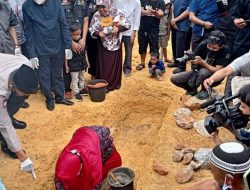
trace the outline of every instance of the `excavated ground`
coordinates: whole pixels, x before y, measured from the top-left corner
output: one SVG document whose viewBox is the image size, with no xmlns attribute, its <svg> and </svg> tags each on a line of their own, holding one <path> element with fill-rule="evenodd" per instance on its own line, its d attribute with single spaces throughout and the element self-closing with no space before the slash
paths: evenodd
<svg viewBox="0 0 250 190">
<path fill-rule="evenodd" d="M 100 103 L 94 103 L 86 96 L 83 102 L 75 102 L 75 105 L 71 107 L 57 105 L 55 111 L 51 112 L 46 110 L 43 96 L 39 94 L 30 97 L 28 101 L 30 104 L 30 109 L 22 109 L 15 117 L 28 123 L 27 129 L 17 131 L 25 151 L 30 155 L 36 166 L 37 180 L 32 180 L 31 175 L 19 172 L 18 160 L 13 160 L 7 157 L 0 152 L 0 176 L 3 180 L 8 190 L 54 190 L 53 183 L 54 167 L 59 154 L 63 148 L 69 141 L 75 130 L 81 126 L 94 125 L 103 125 L 111 128 L 115 144 L 122 157 L 123 165 L 129 167 L 134 170 L 136 175 L 135 186 L 136 190 L 175 190 L 182 189 L 202 180 L 209 178 L 211 175 L 209 171 L 200 171 L 196 172 L 193 181 L 189 183 L 181 185 L 176 182 L 174 178 L 177 171 L 184 167 L 181 163 L 174 163 L 172 160 L 172 151 L 175 144 L 181 143 L 187 146 L 196 148 L 203 147 L 213 147 L 214 144 L 211 139 L 207 139 L 199 136 L 193 129 L 189 130 L 185 130 L 176 126 L 173 115 L 174 111 L 181 106 L 180 97 L 184 91 L 173 86 L 169 79 L 173 70 L 168 69 L 163 81 L 158 81 L 147 77 L 148 75 L 146 68 L 141 72 L 135 71 L 135 67 L 139 62 L 139 58 L 135 50 L 133 60 L 133 72 L 131 77 L 123 78 L 122 89 L 107 94 L 105 101 Z M 161 176 L 153 171 L 152 168 L 154 161 L 167 165 L 170 173 L 166 176 Z M 206 114 L 196 110 L 194 114 L 196 118 L 201 118 Z M 228 134 L 223 134 L 223 139 L 228 139 Z M 138 50 L 137 44 L 134 49 Z"/>
</svg>

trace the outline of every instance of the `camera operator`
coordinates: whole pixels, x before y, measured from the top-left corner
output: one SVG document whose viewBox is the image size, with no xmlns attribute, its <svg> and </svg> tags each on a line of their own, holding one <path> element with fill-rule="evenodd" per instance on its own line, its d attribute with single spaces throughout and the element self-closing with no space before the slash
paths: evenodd
<svg viewBox="0 0 250 190">
<path fill-rule="evenodd" d="M 243 179 L 243 175 L 250 167 L 250 157 L 249 153 L 243 145 L 237 142 L 228 142 L 216 146 L 212 151 L 210 158 L 210 166 L 214 179 L 210 179 L 186 189 L 187 190 L 245 190 L 245 185 Z"/>
<path fill-rule="evenodd" d="M 192 60 L 192 71 L 181 72 L 177 74 L 173 74 L 170 80 L 173 84 L 186 90 L 186 94 L 194 96 L 195 94 L 200 99 L 204 99 L 208 98 L 208 94 L 205 88 L 202 84 L 205 79 L 209 78 L 212 74 L 221 69 L 229 63 L 230 58 L 229 49 L 224 45 L 226 41 L 226 36 L 222 32 L 217 30 L 211 32 L 208 39 L 201 42 L 194 52 L 194 56 L 188 56 L 189 58 L 184 57 L 178 60 L 187 61 Z M 202 86 L 201 90 L 197 95 L 197 89 L 201 84 Z M 219 85 L 220 81 L 214 84 L 214 86 Z"/>
<path fill-rule="evenodd" d="M 212 99 L 205 103 L 201 105 L 201 108 L 207 108 L 207 111 L 210 115 L 205 118 L 204 122 L 204 126 L 207 132 L 212 135 L 214 140 L 216 144 L 220 144 L 221 142 L 218 135 L 218 128 L 222 126 L 229 130 L 233 135 L 234 133 L 235 138 L 247 146 L 250 151 L 250 132 L 246 128 L 248 121 L 249 123 L 250 109 L 250 84 L 249 84 L 242 87 L 239 91 L 239 93 L 232 96 L 228 98 L 220 97 L 216 97 L 216 99 Z M 241 102 L 235 105 L 229 105 L 229 102 L 236 98 L 240 98 Z"/>
<path fill-rule="evenodd" d="M 215 82 L 223 80 L 225 77 L 235 73 L 240 73 L 242 77 L 243 76 L 250 77 L 250 52 L 236 59 L 230 64 L 226 67 L 216 72 L 209 78 L 204 81 L 204 86 L 207 88 L 215 83 Z M 228 84 L 226 85 L 230 92 L 230 95 L 232 95 L 231 89 L 231 85 L 231 81 L 229 81 L 230 84 Z"/>
</svg>

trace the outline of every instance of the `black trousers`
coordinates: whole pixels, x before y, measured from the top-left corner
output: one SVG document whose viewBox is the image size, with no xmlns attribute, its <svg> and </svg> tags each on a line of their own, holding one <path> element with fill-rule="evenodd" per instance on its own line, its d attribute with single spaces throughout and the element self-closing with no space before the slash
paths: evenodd
<svg viewBox="0 0 250 190">
<path fill-rule="evenodd" d="M 7 110 L 11 119 L 12 119 L 14 114 L 17 113 L 19 109 L 20 109 L 24 102 L 26 98 L 29 98 L 26 96 L 19 96 L 14 92 L 12 92 L 8 100 L 7 101 Z M 6 149 L 7 147 L 8 149 L 8 146 L 1 133 L 0 132 L 0 137 L 1 147 Z"/>
</svg>

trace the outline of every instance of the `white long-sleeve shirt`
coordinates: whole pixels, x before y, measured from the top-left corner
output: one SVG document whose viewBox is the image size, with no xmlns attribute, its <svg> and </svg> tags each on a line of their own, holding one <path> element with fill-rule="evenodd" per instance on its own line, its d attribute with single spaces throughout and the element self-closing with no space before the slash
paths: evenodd
<svg viewBox="0 0 250 190">
<path fill-rule="evenodd" d="M 131 26 L 130 30 L 128 30 L 122 33 L 123 36 L 131 36 L 133 30 L 134 31 L 138 31 L 140 26 L 141 10 L 141 5 L 140 0 L 113 0 L 112 4 L 113 6 L 114 7 L 120 10 L 124 13 L 128 20 Z"/>
</svg>

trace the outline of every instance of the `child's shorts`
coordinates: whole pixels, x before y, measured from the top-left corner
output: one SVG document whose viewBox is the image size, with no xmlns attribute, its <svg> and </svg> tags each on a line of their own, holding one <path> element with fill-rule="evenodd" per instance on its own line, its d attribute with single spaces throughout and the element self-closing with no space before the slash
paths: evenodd
<svg viewBox="0 0 250 190">
<path fill-rule="evenodd" d="M 159 35 L 159 47 L 162 48 L 167 48 L 168 44 L 168 39 L 167 35 Z"/>
</svg>

